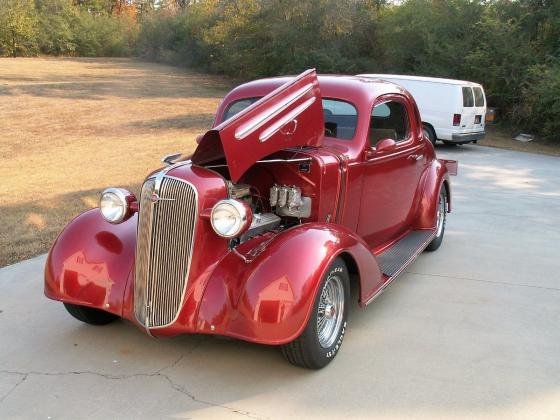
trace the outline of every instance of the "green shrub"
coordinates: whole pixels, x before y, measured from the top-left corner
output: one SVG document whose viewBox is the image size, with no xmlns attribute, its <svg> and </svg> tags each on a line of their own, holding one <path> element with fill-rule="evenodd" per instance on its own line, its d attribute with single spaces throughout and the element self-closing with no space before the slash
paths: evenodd
<svg viewBox="0 0 560 420">
<path fill-rule="evenodd" d="M 515 121 L 519 126 L 527 129 L 534 133 L 539 133 L 543 138 L 550 139 L 559 140 L 560 126 L 560 64 L 556 63 L 549 65 L 538 65 L 531 68 L 529 78 L 523 90 L 523 98 L 516 110 L 514 116 L 517 117 Z"/>
<path fill-rule="evenodd" d="M 76 46 L 76 54 L 80 56 L 124 56 L 129 55 L 133 49 L 134 35 L 133 37 L 134 28 L 130 27 L 126 20 L 117 18 L 106 14 L 94 15 L 82 9 L 77 15 L 75 20 L 73 29 Z"/>
<path fill-rule="evenodd" d="M 54 55 L 73 55 L 77 48 L 74 31 L 74 23 L 77 18 L 77 10 L 72 4 L 71 0 L 41 0 L 36 2 L 37 12 L 39 17 L 38 22 L 38 32 L 40 35 L 38 38 L 38 45 L 41 52 L 45 54 Z"/>
</svg>

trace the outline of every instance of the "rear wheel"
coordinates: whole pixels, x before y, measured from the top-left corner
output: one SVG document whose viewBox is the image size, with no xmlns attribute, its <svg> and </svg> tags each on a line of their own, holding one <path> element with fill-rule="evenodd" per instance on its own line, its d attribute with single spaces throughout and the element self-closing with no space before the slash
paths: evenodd
<svg viewBox="0 0 560 420">
<path fill-rule="evenodd" d="M 427 247 L 426 250 L 429 251 L 434 251 L 439 248 L 442 242 L 445 230 L 446 216 L 446 206 L 447 200 L 445 187 L 442 185 L 439 197 L 438 205 L 436 215 L 436 235 Z"/>
<path fill-rule="evenodd" d="M 336 355 L 342 343 L 346 329 L 349 300 L 349 276 L 345 263 L 341 258 L 337 258 L 330 266 L 320 285 L 319 292 L 315 299 L 311 315 L 304 331 L 297 339 L 292 342 L 282 346 L 282 353 L 289 362 L 295 365 L 311 369 L 319 369 L 327 365 Z"/>
<path fill-rule="evenodd" d="M 423 126 L 423 130 L 424 136 L 428 138 L 433 145 L 435 146 L 436 142 L 436 136 L 434 131 L 433 128 L 425 124 Z"/>
<path fill-rule="evenodd" d="M 63 304 L 67 310 L 72 316 L 80 321 L 93 325 L 105 325 L 114 321 L 119 318 L 118 316 L 104 311 L 93 308 L 77 305 L 66 303 Z"/>
</svg>

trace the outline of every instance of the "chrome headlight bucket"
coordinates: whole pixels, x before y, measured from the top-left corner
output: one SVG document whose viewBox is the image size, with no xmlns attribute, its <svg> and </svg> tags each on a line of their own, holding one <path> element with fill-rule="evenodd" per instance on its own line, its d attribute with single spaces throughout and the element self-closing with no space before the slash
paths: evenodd
<svg viewBox="0 0 560 420">
<path fill-rule="evenodd" d="M 100 210 L 104 218 L 109 222 L 115 224 L 120 223 L 127 219 L 132 213 L 131 204 L 136 201 L 135 195 L 125 189 L 117 188 L 110 188 L 103 191 L 100 200 Z"/>
<path fill-rule="evenodd" d="M 219 236 L 226 238 L 234 238 L 240 235 L 248 229 L 251 224 L 252 218 L 252 212 L 248 205 L 242 201 L 234 199 L 224 199 L 215 204 L 211 212 L 210 219 L 212 227 Z"/>
</svg>

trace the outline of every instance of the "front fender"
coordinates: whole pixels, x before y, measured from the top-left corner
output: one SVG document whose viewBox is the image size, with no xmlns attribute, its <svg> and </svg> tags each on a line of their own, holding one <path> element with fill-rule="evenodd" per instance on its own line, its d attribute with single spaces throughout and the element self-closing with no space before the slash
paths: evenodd
<svg viewBox="0 0 560 420">
<path fill-rule="evenodd" d="M 50 250 L 45 267 L 45 295 L 51 299 L 98 308 L 122 316 L 123 298 L 128 278 L 133 266 L 135 251 L 137 218 L 136 214 L 121 224 L 111 224 L 104 219 L 98 209 L 92 209 L 78 216 L 61 233 Z"/>
<path fill-rule="evenodd" d="M 361 282 L 361 300 L 365 301 L 381 284 L 381 273 L 374 257 L 362 240 L 345 227 L 331 224 L 309 223 L 292 228 L 278 234 L 269 234 L 239 246 L 227 254 L 215 269 L 206 286 L 198 312 L 197 331 L 201 333 L 218 334 L 266 344 L 282 344 L 292 341 L 301 334 L 310 316 L 317 291 L 324 274 L 334 259 L 343 252 L 348 254 L 355 260 Z"/>
</svg>

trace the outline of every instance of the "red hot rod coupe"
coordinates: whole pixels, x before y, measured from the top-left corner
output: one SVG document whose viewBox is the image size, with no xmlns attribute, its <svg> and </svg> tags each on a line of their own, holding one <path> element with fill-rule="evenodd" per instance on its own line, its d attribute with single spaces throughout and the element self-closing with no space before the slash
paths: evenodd
<svg viewBox="0 0 560 420">
<path fill-rule="evenodd" d="M 167 166 L 147 176 L 138 198 L 122 188 L 109 188 L 102 193 L 100 207 L 81 214 L 63 230 L 50 251 L 45 268 L 45 293 L 49 298 L 63 302 L 70 314 L 83 322 L 100 325 L 119 318 L 130 320 L 152 336 L 169 336 L 186 333 L 214 334 L 282 347 L 283 354 L 292 364 L 318 369 L 329 363 L 339 351 L 346 330 L 351 287 L 356 287 L 360 305 L 366 306 L 424 250 L 436 250 L 441 244 L 451 200 L 449 175 L 457 172 L 457 162 L 436 159 L 433 146 L 424 136 L 418 111 L 412 96 L 400 86 L 379 80 L 349 76 L 317 76 L 313 69 L 298 76 L 256 80 L 233 89 L 219 106 L 213 128 L 200 138 L 193 156 L 180 160 L 180 154 L 166 157 Z"/>
</svg>

